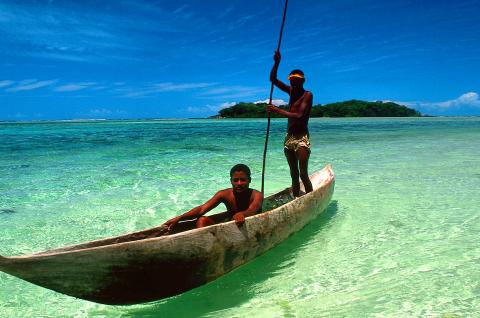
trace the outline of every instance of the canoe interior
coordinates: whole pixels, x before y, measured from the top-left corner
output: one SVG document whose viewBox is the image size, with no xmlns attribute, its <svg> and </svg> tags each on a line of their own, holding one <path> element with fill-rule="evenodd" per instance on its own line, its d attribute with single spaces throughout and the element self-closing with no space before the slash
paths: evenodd
<svg viewBox="0 0 480 318">
<path fill-rule="evenodd" d="M 144 230 L 128 234 L 115 237 L 98 240 L 80 244 L 50 250 L 34 254 L 32 255 L 46 255 L 64 252 L 81 250 L 84 249 L 135 241 L 171 235 L 195 229 L 196 219 L 189 220 L 185 220 L 180 222 L 169 232 L 165 226 L 159 226 Z M 293 199 L 290 188 L 287 188 L 264 199 L 262 210 L 264 213 L 287 203 Z M 212 219 L 223 220 L 227 212 L 222 212 L 217 214 L 209 215 Z"/>
</svg>

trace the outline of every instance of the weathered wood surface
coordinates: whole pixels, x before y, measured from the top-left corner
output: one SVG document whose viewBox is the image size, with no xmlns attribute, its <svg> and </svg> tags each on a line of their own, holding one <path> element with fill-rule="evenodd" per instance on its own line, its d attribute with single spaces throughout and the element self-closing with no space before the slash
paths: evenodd
<svg viewBox="0 0 480 318">
<path fill-rule="evenodd" d="M 35 284 L 72 296 L 104 304 L 132 304 L 156 300 L 179 294 L 213 280 L 244 264 L 273 247 L 303 227 L 311 220 L 318 216 L 329 204 L 334 188 L 334 173 L 328 164 L 325 168 L 313 174 L 311 178 L 314 191 L 269 211 L 246 218 L 245 224 L 239 227 L 232 221 L 198 229 L 167 235 L 162 227 L 158 227 L 130 234 L 52 250 L 27 256 L 7 257 L 0 256 L 0 270 Z M 287 192 L 282 191 L 265 199 L 266 204 L 272 204 Z M 185 222 L 184 227 L 192 227 L 194 222 Z"/>
</svg>

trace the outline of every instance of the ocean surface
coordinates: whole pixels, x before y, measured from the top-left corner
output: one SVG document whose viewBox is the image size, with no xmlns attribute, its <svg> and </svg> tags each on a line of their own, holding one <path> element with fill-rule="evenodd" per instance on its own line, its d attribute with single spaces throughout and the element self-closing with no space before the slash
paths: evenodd
<svg viewBox="0 0 480 318">
<path fill-rule="evenodd" d="M 66 296 L 34 285 L 0 272 L 0 317 L 444 317 L 480 317 L 480 118 L 371 118 L 333 119 L 312 119 L 310 125 L 312 148 L 309 171 L 314 172 L 330 162 L 336 174 L 335 192 L 329 208 L 301 231 L 254 261 L 209 284 L 169 299 L 135 306 L 106 306 Z M 252 187 L 260 189 L 266 120 L 150 120 L 146 121 L 62 122 L 42 123 L 1 123 L 0 129 L 0 254 L 6 256 L 20 255 L 125 233 L 154 226 L 207 200 L 219 189 L 229 187 L 229 170 L 235 163 L 247 163 L 252 169 Z M 268 152 L 265 190 L 267 194 L 283 189 L 290 184 L 288 167 L 281 148 L 287 121 L 275 118 L 272 122 Z"/>
</svg>

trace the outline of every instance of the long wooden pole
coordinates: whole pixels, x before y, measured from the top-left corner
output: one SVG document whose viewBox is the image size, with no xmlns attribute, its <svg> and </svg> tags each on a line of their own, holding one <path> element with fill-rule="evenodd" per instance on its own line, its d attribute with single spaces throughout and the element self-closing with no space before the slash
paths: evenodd
<svg viewBox="0 0 480 318">
<path fill-rule="evenodd" d="M 267 128 L 264 149 L 263 158 L 262 171 L 261 193 L 264 194 L 264 185 L 265 169 L 266 159 L 267 149 L 269 137 L 270 123 L 271 119 L 270 116 L 270 112 L 268 112 Z M 277 52 L 278 50 L 279 52 L 281 43 L 283 32 L 286 16 L 288 1 L 289 0 L 285 0 L 285 4 L 284 9 L 282 22 L 280 30 L 279 41 L 278 40 Z M 274 83 L 272 81 L 270 91 L 269 104 L 273 103 L 272 102 L 272 99 L 274 87 Z"/>
</svg>

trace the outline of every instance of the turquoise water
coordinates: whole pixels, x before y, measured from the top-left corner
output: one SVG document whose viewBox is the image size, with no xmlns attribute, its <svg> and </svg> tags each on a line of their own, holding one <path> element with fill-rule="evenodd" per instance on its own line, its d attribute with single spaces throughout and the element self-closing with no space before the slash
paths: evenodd
<svg viewBox="0 0 480 318">
<path fill-rule="evenodd" d="M 310 173 L 331 162 L 336 173 L 336 187 L 332 203 L 326 212 L 284 243 L 245 266 L 205 286 L 166 300 L 135 306 L 105 306 L 69 297 L 28 283 L 0 272 L 0 317 L 451 317 L 480 317 L 480 199 L 480 118 L 426 118 L 398 119 L 382 118 L 377 119 L 312 119 L 310 126 L 313 148 L 310 163 Z M 217 190 L 229 186 L 228 173 L 231 166 L 241 161 L 252 167 L 253 187 L 260 188 L 261 165 L 266 124 L 264 120 L 180 120 L 176 121 L 139 121 L 56 123 L 0 124 L 0 255 L 19 255 L 124 233 L 157 225 L 171 217 L 205 201 Z M 286 120 L 273 120 L 269 145 L 265 192 L 272 193 L 289 185 L 288 167 L 281 151 Z"/>
</svg>

